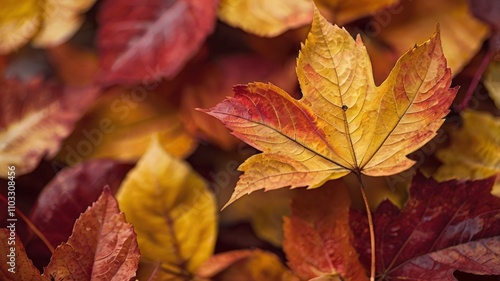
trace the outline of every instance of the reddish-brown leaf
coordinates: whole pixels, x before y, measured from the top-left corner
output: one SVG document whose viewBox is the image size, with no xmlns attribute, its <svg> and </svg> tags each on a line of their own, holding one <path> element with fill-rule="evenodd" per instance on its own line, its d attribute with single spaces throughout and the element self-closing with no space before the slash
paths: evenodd
<svg viewBox="0 0 500 281">
<path fill-rule="evenodd" d="M 134 277 L 139 263 L 140 255 L 135 233 L 131 224 L 126 222 L 124 214 L 119 211 L 117 201 L 106 187 L 98 200 L 82 214 L 75 224 L 72 234 L 67 242 L 58 246 L 53 255 L 49 264 L 45 270 L 44 275 L 56 276 L 60 280 L 85 280 L 114 280 L 118 281 L 129 280 Z"/>
<path fill-rule="evenodd" d="M 16 176 L 28 173 L 35 169 L 43 157 L 50 159 L 58 152 L 62 140 L 71 133 L 76 122 L 94 99 L 98 92 L 97 87 L 73 88 L 66 88 L 56 84 L 34 79 L 24 84 L 18 80 L 0 80 L 0 87 L 2 91 L 0 95 L 0 103 L 2 107 L 0 114 L 0 165 L 4 167 L 11 165 L 16 166 Z M 0 177 L 7 178 L 7 169 L 0 169 Z"/>
<path fill-rule="evenodd" d="M 233 96 L 232 87 L 235 84 L 266 80 L 280 87 L 293 94 L 298 83 L 294 69 L 295 61 L 289 60 L 286 64 L 282 65 L 255 55 L 234 55 L 228 56 L 214 63 L 207 65 L 202 71 L 198 70 L 201 78 L 198 83 L 191 83 L 183 89 L 182 98 L 182 116 L 187 128 L 194 133 L 202 134 L 205 137 L 225 149 L 232 149 L 240 142 L 233 136 L 232 136 L 222 124 L 213 118 L 206 118 L 205 114 L 195 111 L 195 108 L 205 108 L 214 106 L 229 96 Z"/>
<path fill-rule="evenodd" d="M 115 194 L 123 179 L 132 166 L 109 160 L 95 160 L 84 163 L 73 168 L 68 168 L 61 171 L 43 190 L 38 197 L 30 215 L 30 219 L 37 228 L 42 232 L 53 247 L 57 247 L 61 243 L 66 241 L 71 234 L 75 222 L 82 213 L 94 202 L 98 199 L 102 192 L 104 186 L 109 186 L 111 193 Z M 51 255 L 46 246 L 37 237 L 33 237 L 26 244 L 27 251 L 36 264 L 41 263 L 46 259 L 45 266 Z"/>
<path fill-rule="evenodd" d="M 218 0 L 185 0 L 173 1 L 153 0 L 146 3 L 136 0 L 105 0 L 100 8 L 100 13 L 98 19 L 100 26 L 98 33 L 98 45 L 101 56 L 101 64 L 105 72 L 103 79 L 105 83 L 112 83 L 133 84 L 139 82 L 143 83 L 164 77 L 171 78 L 177 74 L 188 60 L 196 53 L 208 34 L 212 32 L 216 18 L 216 11 Z"/>
<path fill-rule="evenodd" d="M 500 275 L 500 199 L 490 194 L 494 179 L 478 181 L 449 181 L 440 184 L 431 179 L 426 179 L 418 173 L 414 179 L 410 191 L 411 195 L 404 208 L 400 210 L 387 200 L 379 205 L 374 215 L 378 280 L 456 280 L 452 274 L 456 270 L 481 275 Z M 356 235 L 355 246 L 360 254 L 361 261 L 368 267 L 370 258 L 369 234 L 365 216 L 357 212 L 351 212 L 351 226 Z"/>
<path fill-rule="evenodd" d="M 368 280 L 365 270 L 358 259 L 358 255 L 350 242 L 354 238 L 349 225 L 349 212 L 350 200 L 346 188 L 337 181 L 335 186 L 325 186 L 321 188 L 310 190 L 300 189 L 292 203 L 292 216 L 285 219 L 284 230 L 285 234 L 284 247 L 290 266 L 296 275 L 305 280 L 317 277 L 332 275 L 339 275 L 346 281 L 357 281 Z"/>
<path fill-rule="evenodd" d="M 0 271 L 0 280 L 19 281 L 48 281 L 48 278 L 40 276 L 40 273 L 28 257 L 21 241 L 18 236 L 11 236 L 12 233 L 10 229 L 0 229 Z M 9 256 L 14 254 L 14 257 Z"/>
</svg>

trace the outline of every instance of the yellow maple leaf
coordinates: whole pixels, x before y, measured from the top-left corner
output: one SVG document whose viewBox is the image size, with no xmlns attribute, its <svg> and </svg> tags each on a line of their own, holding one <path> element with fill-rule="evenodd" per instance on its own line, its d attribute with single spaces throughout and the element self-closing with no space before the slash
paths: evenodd
<svg viewBox="0 0 500 281">
<path fill-rule="evenodd" d="M 206 112 L 222 121 L 236 136 L 265 153 L 251 156 L 238 169 L 244 171 L 227 206 L 245 194 L 261 189 L 270 190 L 288 186 L 292 188 L 306 186 L 310 188 L 318 187 L 328 180 L 341 177 L 351 172 L 373 176 L 383 176 L 398 173 L 412 166 L 415 162 L 405 157 L 423 145 L 434 136 L 441 125 L 450 105 L 456 94 L 456 89 L 450 89 L 451 72 L 446 66 L 446 60 L 443 54 L 438 32 L 426 42 L 410 50 L 400 58 L 387 79 L 378 87 L 374 84 L 370 60 L 359 36 L 355 42 L 346 30 L 330 24 L 315 10 L 312 28 L 300 52 L 297 65 L 297 72 L 303 96 L 299 101 L 292 98 L 284 91 L 272 84 L 256 83 L 234 86 L 235 96 L 224 101 Z"/>
<path fill-rule="evenodd" d="M 203 179 L 192 170 L 186 163 L 171 156 L 162 148 L 157 138 L 154 137 L 149 148 L 121 185 L 116 197 L 119 203 L 120 208 L 125 214 L 128 222 L 132 223 L 137 236 L 141 257 L 141 262 L 161 263 L 161 269 L 157 276 L 170 276 L 171 280 L 186 280 L 187 276 L 193 275 L 197 268 L 212 255 L 216 237 L 216 213 L 215 200 Z"/>
<path fill-rule="evenodd" d="M 487 113 L 472 111 L 462 111 L 463 125 L 458 131 L 451 133 L 451 145 L 436 152 L 436 156 L 443 163 L 432 177 L 439 181 L 444 181 L 454 179 L 464 180 L 469 179 L 475 180 L 484 179 L 495 175 L 500 174 L 500 118 L 496 118 Z"/>
</svg>

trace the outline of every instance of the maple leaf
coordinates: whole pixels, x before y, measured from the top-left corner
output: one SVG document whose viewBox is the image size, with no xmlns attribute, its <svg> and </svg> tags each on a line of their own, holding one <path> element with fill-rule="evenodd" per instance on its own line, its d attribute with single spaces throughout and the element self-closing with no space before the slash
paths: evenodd
<svg viewBox="0 0 500 281">
<path fill-rule="evenodd" d="M 439 181 L 444 181 L 454 179 L 470 179 L 474 180 L 487 178 L 500 173 L 500 118 L 496 118 L 487 113 L 472 111 L 462 111 L 463 125 L 458 131 L 451 133 L 451 146 L 438 150 L 436 153 L 437 158 L 443 163 L 432 177 Z"/>
<path fill-rule="evenodd" d="M 374 214 L 376 245 L 378 280 L 398 280 L 402 279 L 417 280 L 456 280 L 452 274 L 456 270 L 482 275 L 500 275 L 500 209 L 500 198 L 493 197 L 490 192 L 494 179 L 479 181 L 449 181 L 440 184 L 419 174 L 414 177 L 410 191 L 410 197 L 402 211 L 388 201 L 381 203 Z M 350 220 L 353 231 L 358 234 L 354 244 L 360 255 L 361 261 L 368 267 L 370 256 L 370 248 L 367 243 L 369 235 L 365 216 L 353 211 Z"/>
<path fill-rule="evenodd" d="M 12 239 L 10 235 L 12 230 L 3 227 L 0 231 L 0 238 L 2 242 L 0 242 L 0 251 L 2 254 L 0 258 L 0 280 L 19 281 L 24 281 L 28 280 L 37 281 L 49 281 L 49 278 L 41 276 L 39 271 L 33 264 L 27 255 L 23 244 L 17 235 Z M 11 255 L 13 255 L 13 259 L 11 261 Z M 10 250 L 14 248 L 14 252 Z"/>
<path fill-rule="evenodd" d="M 49 264 L 44 271 L 44 276 L 54 276 L 61 280 L 67 279 L 72 280 L 130 280 L 135 274 L 140 259 L 140 255 L 135 233 L 132 225 L 126 222 L 124 214 L 120 211 L 116 200 L 109 189 L 105 188 L 97 201 L 83 213 L 75 223 L 72 234 L 67 241 L 56 248 Z"/>
<path fill-rule="evenodd" d="M 456 94 L 456 89 L 450 89 L 451 74 L 442 51 L 438 33 L 425 43 L 415 47 L 402 56 L 385 82 L 378 87 L 374 85 L 369 58 L 360 37 L 355 42 L 345 30 L 329 24 L 316 10 L 311 30 L 298 58 L 297 72 L 304 97 L 298 101 L 290 97 L 286 92 L 271 84 L 255 83 L 234 86 L 235 96 L 224 101 L 206 112 L 222 121 L 235 136 L 265 153 L 250 157 L 238 168 L 245 172 L 241 177 L 230 200 L 226 206 L 244 195 L 259 189 L 271 190 L 287 186 L 292 188 L 306 186 L 313 188 L 320 186 L 327 180 L 341 177 L 352 171 L 373 176 L 390 175 L 407 169 L 415 163 L 405 156 L 419 148 L 434 136 L 436 131 L 441 125 L 451 103 Z"/>
<path fill-rule="evenodd" d="M 86 162 L 73 168 L 65 168 L 56 175 L 54 179 L 49 182 L 38 196 L 29 216 L 30 221 L 40 230 L 53 247 L 55 247 L 68 239 L 71 234 L 74 224 L 80 215 L 94 202 L 98 199 L 102 192 L 104 186 L 108 186 L 112 194 L 116 193 L 121 182 L 127 172 L 131 169 L 131 165 L 120 163 L 110 160 L 95 160 Z M 49 261 L 51 254 L 44 243 L 32 235 L 25 244 L 29 255 L 35 262 L 40 260 Z"/>
<path fill-rule="evenodd" d="M 8 53 L 23 45 L 33 38 L 33 45 L 40 47 L 44 47 L 57 45 L 62 43 L 75 33 L 81 25 L 84 18 L 80 15 L 94 4 L 95 0 L 60 1 L 56 0 L 49 0 L 41 2 L 34 0 L 9 0 L 4 2 L 0 8 L 0 53 Z"/>
<path fill-rule="evenodd" d="M 71 133 L 76 122 L 83 114 L 98 93 L 98 89 L 92 86 L 81 88 L 69 88 L 49 82 L 45 83 L 40 80 L 34 79 L 24 84 L 17 80 L 0 80 L 0 86 L 4 91 L 0 96 L 0 103 L 4 108 L 0 114 L 0 164 L 4 166 L 14 165 L 16 169 L 16 176 L 28 173 L 35 169 L 42 158 L 51 159 L 59 150 L 62 140 Z M 0 177 L 7 178 L 7 170 L 0 171 Z"/>
<path fill-rule="evenodd" d="M 117 198 L 129 221 L 133 224 L 138 236 L 138 241 L 142 256 L 142 262 L 161 263 L 161 269 L 158 273 L 163 279 L 176 280 L 188 280 L 202 263 L 212 255 L 216 237 L 216 224 L 215 201 L 202 178 L 196 174 L 192 170 L 186 163 L 174 158 L 163 149 L 155 136 L 147 150 L 134 169 L 130 172 L 118 191 Z"/>
<path fill-rule="evenodd" d="M 276 0 L 272 1 L 260 0 L 221 0 L 218 11 L 218 16 L 220 20 L 232 26 L 240 28 L 247 32 L 261 36 L 268 37 L 274 37 L 279 35 L 288 30 L 310 23 L 313 12 L 313 7 L 311 1 L 307 0 Z"/>
<path fill-rule="evenodd" d="M 335 276 L 339 275 L 345 281 L 357 281 L 368 280 L 366 273 L 358 258 L 358 254 L 350 242 L 354 237 L 349 225 L 349 214 L 350 200 L 345 186 L 339 184 L 333 188 L 321 188 L 309 191 L 303 189 L 299 190 L 292 202 L 292 215 L 285 218 L 284 228 L 285 238 L 283 247 L 288 259 L 288 264 L 295 274 L 304 280 L 320 277 Z"/>
<path fill-rule="evenodd" d="M 218 0 L 183 0 L 166 2 L 162 0 L 148 1 L 147 6 L 136 0 L 106 0 L 101 7 L 98 17 L 99 26 L 97 43 L 101 57 L 101 65 L 105 72 L 102 81 L 106 83 L 112 83 L 133 84 L 139 82 L 143 83 L 164 78 L 173 78 L 191 57 L 196 53 L 208 34 L 212 32 L 215 23 Z"/>
</svg>

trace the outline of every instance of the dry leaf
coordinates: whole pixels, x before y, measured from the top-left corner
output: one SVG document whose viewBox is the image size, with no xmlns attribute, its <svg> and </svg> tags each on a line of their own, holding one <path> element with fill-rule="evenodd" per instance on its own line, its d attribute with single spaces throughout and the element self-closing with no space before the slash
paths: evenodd
<svg viewBox="0 0 500 281">
<path fill-rule="evenodd" d="M 132 225 L 126 222 L 124 214 L 118 209 L 118 205 L 110 190 L 106 188 L 96 202 L 84 212 L 75 223 L 72 234 L 66 243 L 59 245 L 56 249 L 49 264 L 44 271 L 44 276 L 53 276 L 60 280 L 109 280 L 118 281 L 129 280 L 135 276 L 140 257 L 135 233 Z"/>
<path fill-rule="evenodd" d="M 218 16 L 220 20 L 232 26 L 240 28 L 247 32 L 261 36 L 268 37 L 274 37 L 279 35 L 290 29 L 296 28 L 311 22 L 313 11 L 312 0 L 275 0 L 271 1 L 263 0 L 221 0 L 218 11 Z"/>
<path fill-rule="evenodd" d="M 500 118 L 491 116 L 489 113 L 485 113 L 473 111 L 462 111 L 463 125 L 459 130 L 452 133 L 450 146 L 439 150 L 436 153 L 437 158 L 444 163 L 442 164 L 433 176 L 437 181 L 444 181 L 454 179 L 464 180 L 465 179 L 470 179 L 474 180 L 487 178 L 500 173 Z"/>
<path fill-rule="evenodd" d="M 495 103 L 496 107 L 500 109 L 500 61 L 493 61 L 489 64 L 488 68 L 483 77 L 483 83 L 486 88 L 488 91 L 491 98 Z"/>
<path fill-rule="evenodd" d="M 210 118 L 206 118 L 205 114 L 195 111 L 195 108 L 204 108 L 214 106 L 227 97 L 232 95 L 231 86 L 238 83 L 245 83 L 254 81 L 267 80 L 281 87 L 286 90 L 294 91 L 297 86 L 297 81 L 294 69 L 295 61 L 290 60 L 283 65 L 278 64 L 255 55 L 232 55 L 224 58 L 212 64 L 207 65 L 201 75 L 201 80 L 197 83 L 189 83 L 182 93 L 182 116 L 187 128 L 195 134 L 201 134 L 218 145 L 227 150 L 232 149 L 240 142 L 234 136 L 230 135 L 221 123 L 214 119 Z"/>
<path fill-rule="evenodd" d="M 388 201 L 383 202 L 377 209 L 373 216 L 374 220 L 376 242 L 377 280 L 383 281 L 388 280 L 455 281 L 454 270 L 481 275 L 500 275 L 500 208 L 500 198 L 493 197 L 490 193 L 494 178 L 478 181 L 451 181 L 440 183 L 417 174 L 413 180 L 409 198 L 402 211 Z M 365 267 L 369 268 L 371 254 L 368 225 L 366 215 L 353 211 L 349 220 L 355 236 L 354 244 Z"/>
<path fill-rule="evenodd" d="M 37 47 L 52 47 L 60 44 L 68 40 L 80 27 L 84 21 L 84 17 L 82 14 L 92 7 L 96 0 L 80 0 L 74 1 L 50 0 L 45 0 L 43 6 L 43 20 L 41 23 L 41 27 L 33 39 L 32 44 Z"/>
<path fill-rule="evenodd" d="M 59 151 L 62 140 L 70 134 L 77 122 L 98 93 L 98 89 L 94 87 L 76 88 L 67 88 L 51 83 L 45 83 L 39 80 L 32 80 L 24 84 L 17 80 L 2 80 L 0 83 L 3 93 L 0 94 L 0 103 L 3 109 L 0 115 L 0 165 L 5 166 L 15 165 L 17 175 L 27 174 L 36 168 L 42 158 L 50 159 Z M 7 170 L 3 169 L 0 173 L 0 177 L 7 178 Z"/>
<path fill-rule="evenodd" d="M 108 186 L 113 195 L 115 193 L 126 174 L 131 169 L 131 165 L 115 162 L 111 160 L 95 160 L 86 162 L 73 168 L 66 168 L 59 172 L 44 188 L 38 196 L 36 201 L 33 206 L 29 218 L 35 227 L 36 226 L 54 248 L 66 241 L 71 234 L 75 222 L 78 218 L 91 204 L 97 200 L 102 193 L 103 187 Z M 50 258 L 51 254 L 44 243 L 32 233 L 29 239 L 26 243 L 27 252 L 34 261 L 46 260 L 48 262 Z"/>
<path fill-rule="evenodd" d="M 298 58 L 297 72 L 304 97 L 298 101 L 290 97 L 286 92 L 271 84 L 255 83 L 234 86 L 235 96 L 224 101 L 206 112 L 222 121 L 236 136 L 265 153 L 250 157 L 238 168 L 245 172 L 240 178 L 232 197 L 226 206 L 244 195 L 260 189 L 270 190 L 288 186 L 292 188 L 304 186 L 318 187 L 328 180 L 341 177 L 352 171 L 372 176 L 393 175 L 412 166 L 414 162 L 405 156 L 423 145 L 434 136 L 441 125 L 451 103 L 456 94 L 456 89 L 450 89 L 451 74 L 442 51 L 438 33 L 425 43 L 414 48 L 402 56 L 385 82 L 377 88 L 374 84 L 370 61 L 361 39 L 354 40 L 346 31 L 330 24 L 316 11 L 312 28 Z"/>
<path fill-rule="evenodd" d="M 144 154 L 151 140 L 153 134 L 159 134 L 160 141 L 163 147 L 171 154 L 178 157 L 184 157 L 192 152 L 197 144 L 194 138 L 186 132 L 180 121 L 177 111 L 169 104 L 164 95 L 156 91 L 147 91 L 142 85 L 131 89 L 117 88 L 111 88 L 97 99 L 93 106 L 79 122 L 71 135 L 65 142 L 57 159 L 72 166 L 87 159 L 104 158 L 110 158 L 125 161 L 135 162 Z"/>
<path fill-rule="evenodd" d="M 81 14 L 87 10 L 94 4 L 95 0 L 60 1 L 56 0 L 39 1 L 33 0 L 8 0 L 3 2 L 0 8 L 0 53 L 9 53 L 26 43 L 34 36 L 33 43 L 35 46 L 42 47 L 54 46 L 62 43 L 75 33 L 83 21 Z"/>
<path fill-rule="evenodd" d="M 11 235 L 11 228 L 2 228 L 0 231 L 0 238 L 2 242 L 0 244 L 0 252 L 2 253 L 0 257 L 0 280 L 19 281 L 48 281 L 49 278 L 41 276 L 39 271 L 28 257 L 22 242 L 17 235 L 15 237 Z"/>
<path fill-rule="evenodd" d="M 444 53 L 453 75 L 458 74 L 477 52 L 481 47 L 488 34 L 488 30 L 487 26 L 472 16 L 468 7 L 467 0 L 444 0 L 440 1 L 428 0 L 421 0 L 417 1 L 407 0 L 402 0 L 400 6 L 392 9 L 373 19 L 370 23 L 366 25 L 363 31 L 369 36 L 373 36 L 381 40 L 391 46 L 398 56 L 404 53 L 416 43 L 425 40 L 432 31 L 436 28 L 436 24 L 439 24 L 442 34 L 441 39 Z"/>
<path fill-rule="evenodd" d="M 227 259 L 222 261 L 225 268 L 213 275 L 207 276 L 214 281 L 274 281 L 278 280 L 289 281 L 296 280 L 281 262 L 277 256 L 269 252 L 258 250 L 254 250 L 241 253 L 241 251 L 220 254 L 225 258 L 229 255 L 232 263 L 227 266 Z M 213 260 L 209 260 L 213 265 L 214 261 L 219 257 L 216 255 Z"/>
<path fill-rule="evenodd" d="M 207 36 L 212 32 L 216 21 L 216 14 L 217 0 L 182 0 L 176 1 L 150 0 L 145 6 L 142 1 L 134 0 L 104 0 L 98 18 L 99 28 L 97 41 L 101 58 L 101 65 L 104 71 L 102 82 L 111 84 L 119 83 L 128 85 L 153 81 L 157 81 L 161 78 L 173 78 L 193 55 L 197 52 Z"/>
<path fill-rule="evenodd" d="M 217 220 L 214 197 L 207 188 L 206 184 L 202 178 L 194 172 L 186 163 L 171 156 L 161 147 L 157 139 L 153 138 L 149 148 L 132 171 L 128 175 L 119 190 L 117 196 L 121 208 L 125 213 L 128 220 L 132 223 L 137 234 L 143 262 L 161 263 L 161 269 L 154 280 L 189 280 L 199 266 L 211 256 L 215 245 Z"/>
<path fill-rule="evenodd" d="M 304 189 L 298 191 L 292 203 L 292 216 L 285 218 L 284 230 L 285 234 L 284 249 L 288 259 L 288 263 L 293 272 L 303 280 L 308 280 L 317 277 L 321 278 L 316 280 L 334 280 L 340 276 L 345 281 L 359 281 L 368 280 L 365 270 L 358 259 L 358 254 L 350 242 L 354 237 L 349 225 L 349 215 L 350 199 L 345 187 L 338 182 L 337 186 L 330 188 L 321 188 L 309 191 Z"/>
<path fill-rule="evenodd" d="M 365 16 L 371 15 L 380 10 L 386 8 L 399 2 L 399 0 L 360 0 L 356 1 L 352 0 L 315 0 L 318 6 L 323 7 L 331 13 L 332 17 L 333 23 L 340 25 L 345 25 L 345 24 Z"/>
</svg>

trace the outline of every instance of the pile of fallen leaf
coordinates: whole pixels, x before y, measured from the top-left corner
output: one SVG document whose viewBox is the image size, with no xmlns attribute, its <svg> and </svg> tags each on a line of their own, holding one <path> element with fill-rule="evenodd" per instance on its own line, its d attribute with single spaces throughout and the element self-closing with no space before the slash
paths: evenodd
<svg viewBox="0 0 500 281">
<path fill-rule="evenodd" d="M 175 0 L 92 0 L 64 1 L 8 0 L 0 5 L 0 140 L 0 280 L 187 280 L 240 281 L 327 280 L 348 281 L 381 280 L 500 280 L 500 1 L 490 0 L 360 0 Z M 15 200 L 15 238 L 10 230 L 9 203 Z M 12 246 L 15 253 L 15 274 L 8 262 Z M 6 187 L 15 181 L 15 197 Z M 370 244 L 372 229 L 376 243 Z M 368 214 L 374 225 L 370 230 Z"/>
</svg>

